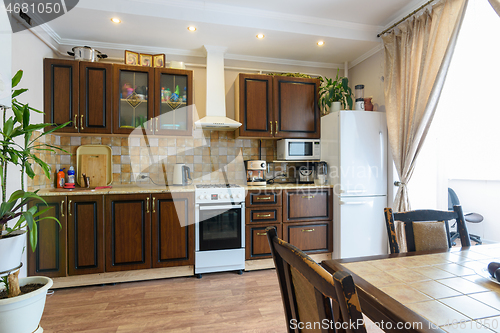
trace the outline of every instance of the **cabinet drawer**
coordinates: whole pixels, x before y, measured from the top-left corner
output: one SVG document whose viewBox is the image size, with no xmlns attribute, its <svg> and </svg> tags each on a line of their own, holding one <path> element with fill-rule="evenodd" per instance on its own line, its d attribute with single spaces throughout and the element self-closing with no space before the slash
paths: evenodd
<svg viewBox="0 0 500 333">
<path fill-rule="evenodd" d="M 277 208 L 269 207 L 271 208 L 251 209 L 246 209 L 246 223 L 265 223 L 282 222 L 282 207 L 275 207 Z"/>
<path fill-rule="evenodd" d="M 271 254 L 267 236 L 265 230 L 267 227 L 272 226 L 276 227 L 278 236 L 280 239 L 282 236 L 282 227 L 279 223 L 277 224 L 270 224 L 250 225 L 246 226 L 246 259 L 258 259 L 271 258 Z"/>
<path fill-rule="evenodd" d="M 285 223 L 283 225 L 284 240 L 305 252 L 311 253 L 324 252 L 333 252 L 332 240 L 333 238 L 332 225 L 333 225 L 332 221 L 321 221 L 323 222 Z"/>
<path fill-rule="evenodd" d="M 286 190 L 284 196 L 283 208 L 284 216 L 284 222 L 304 221 L 315 220 L 330 220 L 333 218 L 332 209 L 333 208 L 332 193 L 331 189 L 326 188 L 324 189 L 310 189 L 309 191 L 299 190 Z"/>
<path fill-rule="evenodd" d="M 253 207 L 272 206 L 282 206 L 282 191 L 262 191 L 256 190 L 258 191 L 249 191 L 246 200 L 246 207 L 249 208 Z"/>
</svg>

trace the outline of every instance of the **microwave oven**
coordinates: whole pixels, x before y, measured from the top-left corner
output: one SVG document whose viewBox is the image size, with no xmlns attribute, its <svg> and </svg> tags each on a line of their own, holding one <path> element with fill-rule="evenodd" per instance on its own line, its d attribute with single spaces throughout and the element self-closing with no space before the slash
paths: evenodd
<svg viewBox="0 0 500 333">
<path fill-rule="evenodd" d="M 282 139 L 277 141 L 277 160 L 287 160 L 291 161 L 298 160 L 320 160 L 320 152 L 321 152 L 319 139 Z"/>
</svg>

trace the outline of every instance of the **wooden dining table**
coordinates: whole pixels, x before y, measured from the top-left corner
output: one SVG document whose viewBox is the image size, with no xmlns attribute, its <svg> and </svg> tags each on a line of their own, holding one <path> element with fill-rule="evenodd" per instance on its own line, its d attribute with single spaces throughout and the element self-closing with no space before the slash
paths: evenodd
<svg viewBox="0 0 500 333">
<path fill-rule="evenodd" d="M 360 301 L 362 312 L 379 327 L 386 332 L 481 332 L 485 333 L 500 332 L 500 284 L 490 277 L 486 267 L 491 261 L 500 262 L 500 244 L 490 244 L 445 250 L 405 253 L 366 257 L 323 261 L 322 266 L 331 273 L 342 270 L 352 274 Z"/>
</svg>

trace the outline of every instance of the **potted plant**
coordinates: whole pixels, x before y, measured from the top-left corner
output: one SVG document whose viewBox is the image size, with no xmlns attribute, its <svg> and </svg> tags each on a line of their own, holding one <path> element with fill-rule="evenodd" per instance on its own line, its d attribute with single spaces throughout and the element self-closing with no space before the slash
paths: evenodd
<svg viewBox="0 0 500 333">
<path fill-rule="evenodd" d="M 5 291 L 8 295 L 7 299 L 0 298 L 0 332 L 18 333 L 33 332 L 37 330 L 45 302 L 46 291 L 52 284 L 52 280 L 45 277 L 31 277 L 19 279 L 18 275 L 27 232 L 33 252 L 37 244 L 37 222 L 46 219 L 53 219 L 60 222 L 53 217 L 42 217 L 50 208 L 38 210 L 36 206 L 25 209 L 29 201 L 34 200 L 45 201 L 34 192 L 25 191 L 25 175 L 33 179 L 35 173 L 32 166 L 39 165 L 50 180 L 50 167 L 36 155 L 36 152 L 63 150 L 58 147 L 47 144 L 38 143 L 39 138 L 65 126 L 69 123 L 58 126 L 46 132 L 36 133 L 53 124 L 30 124 L 31 112 L 43 113 L 18 101 L 17 97 L 28 90 L 20 89 L 14 90 L 22 78 L 23 72 L 19 70 L 12 80 L 12 111 L 13 115 L 7 118 L 7 108 L 2 106 L 2 128 L 0 132 L 0 180 L 2 200 L 0 207 L 0 280 L 5 286 Z M 7 183 L 9 166 L 21 169 L 20 189 L 13 192 L 7 199 Z M 32 283 L 44 285 L 40 289 L 21 295 L 21 288 Z M 12 222 L 11 227 L 6 224 Z"/>
<path fill-rule="evenodd" d="M 343 109 L 349 110 L 352 109 L 353 104 L 352 93 L 351 89 L 348 84 L 348 79 L 345 77 L 339 77 L 339 68 L 335 79 L 320 77 L 321 84 L 319 90 L 319 103 L 323 114 L 328 114 L 329 112 L 338 111 L 340 110 L 340 106 L 342 105 Z"/>
</svg>

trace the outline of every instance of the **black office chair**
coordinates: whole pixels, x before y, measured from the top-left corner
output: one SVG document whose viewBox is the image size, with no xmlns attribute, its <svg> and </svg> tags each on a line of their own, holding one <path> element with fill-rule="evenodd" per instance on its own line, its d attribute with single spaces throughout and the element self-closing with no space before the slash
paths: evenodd
<svg viewBox="0 0 500 333">
<path fill-rule="evenodd" d="M 461 204 L 456 194 L 452 188 L 448 188 L 448 209 L 453 211 L 453 206 Z M 466 222 L 475 223 L 479 223 L 483 221 L 483 216 L 477 213 L 470 212 L 472 213 L 465 213 L 464 218 Z M 482 242 L 480 236 L 472 234 L 469 234 L 470 239 L 475 242 L 479 245 L 483 243 Z M 461 235 L 454 231 L 450 233 L 452 244 L 456 246 L 455 240 Z M 456 226 L 456 221 L 455 223 L 452 227 Z"/>
</svg>

